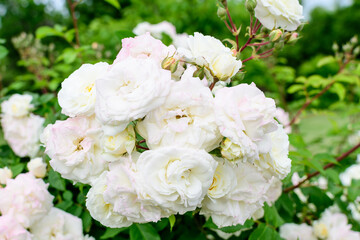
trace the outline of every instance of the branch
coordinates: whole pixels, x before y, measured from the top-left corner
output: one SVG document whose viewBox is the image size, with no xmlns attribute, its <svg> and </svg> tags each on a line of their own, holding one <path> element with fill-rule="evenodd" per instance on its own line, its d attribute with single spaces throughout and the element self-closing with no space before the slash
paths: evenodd
<svg viewBox="0 0 360 240">
<path fill-rule="evenodd" d="M 298 111 L 291 121 L 287 126 L 289 126 L 293 125 L 296 121 L 297 119 L 301 114 L 310 104 L 321 96 L 329 90 L 336 81 L 334 80 L 333 80 L 320 92 L 312 98 L 309 101 L 308 99 L 299 111 Z M 340 68 L 337 74 L 341 73 L 345 68 L 347 64 L 351 61 L 351 58 L 350 58 L 344 62 L 344 63 Z"/>
<path fill-rule="evenodd" d="M 78 2 L 72 2 L 72 0 L 67 0 L 67 2 L 69 6 L 70 11 L 73 23 L 75 31 L 76 44 L 78 48 L 79 46 L 80 48 L 79 32 L 78 28 L 77 21 L 75 14 L 75 7 L 77 6 Z"/>
<path fill-rule="evenodd" d="M 297 184 L 288 188 L 284 189 L 283 193 L 287 193 L 299 187 L 304 183 L 314 177 L 320 174 L 319 170 L 315 172 L 307 175 L 306 179 L 305 179 Z M 358 144 L 337 158 L 336 159 L 337 162 L 339 163 L 359 148 L 360 148 L 360 143 L 358 143 Z M 334 167 L 335 165 L 334 163 L 330 163 L 326 165 L 325 165 L 323 169 L 326 170 L 326 169 Z"/>
</svg>

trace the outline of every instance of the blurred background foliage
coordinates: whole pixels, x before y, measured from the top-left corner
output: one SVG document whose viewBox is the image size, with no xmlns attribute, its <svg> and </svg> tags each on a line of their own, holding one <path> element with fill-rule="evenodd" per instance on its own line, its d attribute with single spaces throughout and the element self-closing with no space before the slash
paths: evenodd
<svg viewBox="0 0 360 240">
<path fill-rule="evenodd" d="M 37 109 L 35 113 L 44 116 L 48 124 L 64 118 L 59 107 L 56 96 L 62 81 L 82 64 L 101 61 L 112 62 L 121 47 L 121 38 L 133 35 L 131 31 L 140 22 L 147 21 L 154 24 L 166 20 L 175 25 L 178 33 L 192 34 L 196 31 L 222 39 L 233 37 L 216 14 L 217 9 L 216 0 L 83 0 L 76 8 L 75 13 L 79 27 L 80 45 L 76 43 L 72 20 L 68 8 L 60 10 L 34 0 L 0 0 L 0 96 L 2 100 L 14 93 L 32 92 Z M 360 34 L 359 22 L 360 16 L 360 0 L 354 0 L 352 5 L 332 11 L 317 7 L 312 13 L 309 22 L 305 25 L 298 41 L 295 45 L 287 46 L 273 57 L 262 61 L 247 61 L 245 79 L 235 80 L 236 84 L 254 82 L 280 105 L 293 116 L 304 102 L 317 94 L 332 81 L 336 80 L 329 91 L 313 102 L 301 117 L 301 121 L 294 126 L 290 139 L 292 147 L 293 172 L 297 172 L 301 175 L 313 171 L 322 170 L 323 165 L 332 161 L 337 156 L 351 147 L 347 140 L 348 136 L 360 130 L 360 64 L 355 58 L 340 74 L 339 54 L 348 48 L 345 44 L 353 37 Z M 83 218 L 85 230 L 98 239 L 127 239 L 129 234 L 141 231 L 150 234 L 156 230 L 164 239 L 204 239 L 204 231 L 213 231 L 214 227 L 209 221 L 204 226 L 198 215 L 192 217 L 190 212 L 181 218 L 176 219 L 178 226 L 169 234 L 162 235 L 161 231 L 169 226 L 169 220 L 165 219 L 159 223 L 143 225 L 142 230 L 137 224 L 125 229 L 106 229 L 92 219 L 84 206 L 84 201 L 88 186 L 70 183 L 51 170 L 46 181 L 50 182 L 50 190 L 56 197 L 56 206 Z M 283 195 L 276 204 L 276 209 L 267 207 L 265 213 L 265 223 L 277 228 L 280 222 L 288 221 L 303 222 L 296 213 L 301 212 L 306 217 L 311 216 L 315 218 L 335 200 L 347 214 L 355 230 L 360 230 L 360 225 L 352 219 L 349 211 L 341 204 L 340 197 L 343 192 L 337 174 L 354 162 L 354 158 L 347 158 L 342 165 L 320 173 L 331 181 L 330 191 L 336 198 L 331 201 L 323 191 L 314 186 L 306 188 L 304 192 L 315 205 L 321 207 L 314 212 L 297 198 L 296 194 Z M 1 133 L 0 144 L 0 167 L 11 165 L 15 175 L 23 171 L 28 160 L 16 157 L 4 140 Z M 245 10 L 243 1 L 230 0 L 229 4 L 232 16 L 237 25 L 247 26 L 249 22 L 249 13 Z M 248 229 L 255 222 L 248 222 L 248 228 L 242 226 L 223 230 L 229 233 L 244 229 L 241 239 L 247 239 L 253 231 Z M 284 180 L 285 187 L 291 186 L 290 175 Z M 353 191 L 360 193 L 360 184 L 354 183 Z M 267 216 L 274 216 L 273 211 L 278 211 L 280 215 L 276 219 Z M 334 52 L 334 43 L 338 43 L 339 50 Z M 194 236 L 193 232 L 199 232 L 199 236 Z M 247 38 L 241 38 L 243 44 Z M 245 34 L 245 26 L 241 34 Z M 296 205 L 289 205 L 290 201 Z"/>
</svg>

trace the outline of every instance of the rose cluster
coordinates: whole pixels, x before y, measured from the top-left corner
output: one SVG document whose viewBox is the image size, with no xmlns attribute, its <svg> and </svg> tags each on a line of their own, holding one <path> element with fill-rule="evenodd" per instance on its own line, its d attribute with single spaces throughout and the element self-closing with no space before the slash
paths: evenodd
<svg viewBox="0 0 360 240">
<path fill-rule="evenodd" d="M 148 34 L 122 40 L 122 48 L 112 65 L 106 63 L 84 64 L 63 82 L 58 97 L 62 110 L 69 118 L 47 126 L 41 138 L 51 159 L 50 165 L 66 179 L 92 185 L 85 203 L 92 216 L 106 226 L 116 228 L 129 226 L 133 223 L 155 222 L 165 217 L 199 209 L 201 214 L 211 218 L 219 227 L 241 224 L 254 215 L 261 215 L 263 204 L 275 201 L 281 194 L 281 180 L 290 172 L 291 161 L 288 157 L 288 137 L 283 128 L 275 121 L 276 109 L 274 100 L 266 97 L 254 84 L 243 84 L 233 87 L 224 87 L 241 68 L 242 63 L 233 55 L 233 51 L 214 38 L 197 33 L 187 38 L 185 47 L 176 49 L 173 45 L 168 47 Z M 201 80 L 198 76 L 200 71 L 205 75 Z"/>
<path fill-rule="evenodd" d="M 27 156 L 30 157 L 35 157 L 39 151 L 40 146 L 39 139 L 41 134 L 43 130 L 43 126 L 45 119 L 30 112 L 34 109 L 34 105 L 31 103 L 33 99 L 31 95 L 23 94 L 25 95 L 15 94 L 1 104 L 2 113 L 1 116 L 1 122 L 2 128 L 4 132 L 4 137 L 16 155 L 23 157 Z"/>
<path fill-rule="evenodd" d="M 336 240 L 340 239 L 347 240 L 356 240 L 360 239 L 360 233 L 351 230 L 351 226 L 348 222 L 347 216 L 345 214 L 341 213 L 337 206 L 334 206 L 329 208 L 323 212 L 321 218 L 318 220 L 313 222 L 312 226 L 305 223 L 300 224 L 288 223 L 280 227 L 280 236 L 286 240 L 316 240 L 320 239 L 329 240 Z"/>
<path fill-rule="evenodd" d="M 35 176 L 30 173 L 19 174 L 14 180 L 10 178 L 6 180 L 6 186 L 0 189 L 0 235 L 1 239 L 14 240 L 45 240 L 54 239 L 71 240 L 75 239 L 80 240 L 91 240 L 94 238 L 83 235 L 82 222 L 79 218 L 63 211 L 57 208 L 53 207 L 53 197 L 47 190 L 48 185 L 43 180 L 35 178 Z"/>
</svg>

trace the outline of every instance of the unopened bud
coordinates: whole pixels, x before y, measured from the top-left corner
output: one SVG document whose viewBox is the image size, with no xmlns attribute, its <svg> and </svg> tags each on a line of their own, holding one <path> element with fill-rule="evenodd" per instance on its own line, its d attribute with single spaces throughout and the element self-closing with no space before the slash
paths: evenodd
<svg viewBox="0 0 360 240">
<path fill-rule="evenodd" d="M 225 8 L 224 8 L 220 6 L 219 5 L 217 12 L 218 17 L 223 21 L 226 21 L 227 16 L 227 12 L 226 12 Z"/>
<path fill-rule="evenodd" d="M 354 45 L 356 45 L 358 42 L 358 38 L 359 37 L 355 36 L 351 38 L 350 43 Z"/>
<path fill-rule="evenodd" d="M 358 46 L 354 49 L 354 53 L 353 51 L 355 57 L 359 55 L 360 53 L 360 47 Z"/>
<path fill-rule="evenodd" d="M 299 34 L 295 32 L 291 34 L 288 40 L 288 43 L 294 43 L 298 40 Z"/>
<path fill-rule="evenodd" d="M 175 73 L 178 67 L 179 60 L 177 61 L 176 62 L 171 64 L 170 67 L 170 69 L 168 69 L 172 72 L 170 73 Z"/>
<path fill-rule="evenodd" d="M 201 79 L 202 80 L 205 76 L 205 72 L 204 68 L 200 68 L 198 69 L 193 73 L 193 77 L 197 77 Z"/>
<path fill-rule="evenodd" d="M 337 43 L 333 43 L 332 48 L 332 49 L 334 52 L 338 52 L 339 50 L 339 45 Z"/>
<path fill-rule="evenodd" d="M 227 7 L 227 0 L 218 0 L 224 5 L 222 6 Z"/>
<path fill-rule="evenodd" d="M 279 51 L 283 49 L 284 45 L 284 41 L 280 41 L 274 44 L 275 50 Z"/>
<path fill-rule="evenodd" d="M 344 45 L 342 46 L 344 47 L 342 47 L 345 53 L 346 52 L 350 52 L 352 48 L 352 45 L 348 43 Z"/>
<path fill-rule="evenodd" d="M 171 65 L 175 63 L 176 63 L 176 59 L 172 57 L 167 57 L 162 61 L 161 65 L 163 69 L 170 70 Z"/>
<path fill-rule="evenodd" d="M 282 35 L 282 30 L 280 29 L 276 29 L 272 31 L 271 31 L 269 35 L 269 38 L 271 42 L 275 42 L 280 39 L 280 38 Z"/>
<path fill-rule="evenodd" d="M 255 0 L 246 0 L 245 5 L 246 9 L 248 10 L 250 14 L 254 14 L 254 10 L 257 4 L 257 1 Z"/>
</svg>

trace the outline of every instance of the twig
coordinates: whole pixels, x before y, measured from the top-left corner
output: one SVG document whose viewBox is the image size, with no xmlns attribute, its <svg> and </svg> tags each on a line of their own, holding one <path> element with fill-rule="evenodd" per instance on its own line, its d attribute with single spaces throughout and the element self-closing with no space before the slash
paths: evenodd
<svg viewBox="0 0 360 240">
<path fill-rule="evenodd" d="M 320 174 L 320 172 L 318 171 L 315 172 L 307 175 L 306 179 L 305 179 L 297 184 L 288 188 L 284 189 L 283 193 L 287 193 L 299 187 L 304 183 L 314 177 Z M 336 160 L 338 163 L 345 159 L 348 156 L 359 148 L 360 148 L 360 143 L 358 143 L 358 144 L 337 158 L 336 159 Z M 329 168 L 334 167 L 335 165 L 334 163 L 330 163 L 326 165 L 325 165 L 323 169 L 325 170 Z"/>
<path fill-rule="evenodd" d="M 73 0 L 67 0 L 67 2 L 69 6 L 70 11 L 73 23 L 75 32 L 76 43 L 77 47 L 80 47 L 79 32 L 78 28 L 77 21 L 75 14 L 75 7 L 76 7 L 78 3 L 76 2 L 71 1 Z"/>
<path fill-rule="evenodd" d="M 149 150 L 149 148 L 144 147 L 137 145 L 136 144 L 136 148 L 142 149 L 145 150 Z"/>
</svg>

